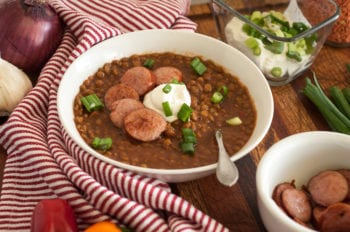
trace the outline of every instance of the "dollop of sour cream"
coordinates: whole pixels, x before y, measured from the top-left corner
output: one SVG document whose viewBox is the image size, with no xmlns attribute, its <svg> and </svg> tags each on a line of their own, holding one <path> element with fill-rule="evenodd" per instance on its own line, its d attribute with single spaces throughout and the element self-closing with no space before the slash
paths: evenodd
<svg viewBox="0 0 350 232">
<path fill-rule="evenodd" d="M 155 111 L 162 115 L 166 121 L 171 122 L 175 121 L 178 119 L 177 115 L 179 111 L 184 103 L 190 106 L 191 104 L 191 97 L 189 92 L 184 84 L 174 84 L 168 83 L 170 84 L 163 84 L 159 85 L 145 95 L 144 98 L 143 103 L 146 107 Z M 163 109 L 163 102 L 168 102 L 172 112 L 172 116 L 166 116 Z M 167 93 L 163 90 L 166 85 L 170 85 L 170 91 Z"/>
</svg>

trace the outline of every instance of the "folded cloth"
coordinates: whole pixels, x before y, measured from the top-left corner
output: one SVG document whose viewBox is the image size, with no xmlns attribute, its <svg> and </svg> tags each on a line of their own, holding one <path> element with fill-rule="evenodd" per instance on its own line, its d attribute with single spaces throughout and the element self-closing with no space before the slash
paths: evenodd
<svg viewBox="0 0 350 232">
<path fill-rule="evenodd" d="M 42 70 L 36 85 L 17 107 L 5 124 L 0 127 L 0 142 L 7 151 L 8 155 L 5 166 L 0 203 L 0 231 L 29 231 L 32 212 L 37 203 L 42 199 L 55 198 L 59 197 L 67 200 L 75 210 L 80 231 L 93 223 L 104 220 L 108 220 L 125 225 L 137 231 L 228 231 L 225 227 L 180 197 L 172 193 L 168 184 L 161 181 L 126 171 L 98 159 L 82 150 L 67 134 L 60 124 L 56 107 L 57 90 L 62 76 L 70 64 L 80 55 L 95 44 L 108 38 L 132 31 L 157 28 L 196 30 L 196 24 L 189 20 L 185 15 L 189 8 L 190 0 L 174 0 L 170 1 L 154 0 L 145 1 L 127 0 L 51 0 L 50 4 L 65 22 L 67 26 L 62 42 L 56 52 Z"/>
</svg>

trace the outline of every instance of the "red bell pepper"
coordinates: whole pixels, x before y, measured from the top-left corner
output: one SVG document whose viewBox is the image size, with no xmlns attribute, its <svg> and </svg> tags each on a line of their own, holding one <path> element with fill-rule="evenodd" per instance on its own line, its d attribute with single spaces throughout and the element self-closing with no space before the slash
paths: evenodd
<svg viewBox="0 0 350 232">
<path fill-rule="evenodd" d="M 66 200 L 57 198 L 55 199 L 45 199 L 40 201 L 36 206 L 33 213 L 31 221 L 31 232 L 78 232 L 78 229 L 76 219 L 74 212 L 72 208 Z"/>
</svg>

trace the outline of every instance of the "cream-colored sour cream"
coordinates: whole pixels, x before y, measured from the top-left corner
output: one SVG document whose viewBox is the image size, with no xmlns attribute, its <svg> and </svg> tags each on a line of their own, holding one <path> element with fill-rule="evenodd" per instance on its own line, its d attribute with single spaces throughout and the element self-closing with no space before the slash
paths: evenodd
<svg viewBox="0 0 350 232">
<path fill-rule="evenodd" d="M 268 50 L 264 48 L 262 41 L 258 39 L 257 40 L 261 49 L 261 54 L 257 56 L 253 54 L 252 50 L 245 45 L 245 41 L 250 37 L 241 29 L 245 23 L 236 17 L 233 17 L 231 21 L 227 24 L 225 28 L 225 32 L 227 43 L 237 48 L 246 55 L 261 69 L 264 74 L 270 74 L 271 70 L 275 67 L 279 67 L 282 71 L 281 76 L 288 75 L 292 75 L 299 71 L 303 69 L 310 64 L 311 55 L 303 55 L 301 61 L 299 62 L 289 58 L 286 56 L 287 50 L 287 45 L 285 44 L 282 54 L 275 54 Z M 308 23 L 305 24 L 309 25 Z"/>
<path fill-rule="evenodd" d="M 163 88 L 168 84 L 162 84 L 158 86 L 146 94 L 144 98 L 143 103 L 146 107 L 155 111 L 162 115 L 168 122 L 172 122 L 178 119 L 177 115 L 183 104 L 186 103 L 189 107 L 191 104 L 191 97 L 189 92 L 184 84 L 169 84 L 171 87 L 170 93 L 164 93 Z M 162 102 L 169 102 L 170 108 L 172 112 L 172 116 L 166 116 L 163 110 Z"/>
</svg>

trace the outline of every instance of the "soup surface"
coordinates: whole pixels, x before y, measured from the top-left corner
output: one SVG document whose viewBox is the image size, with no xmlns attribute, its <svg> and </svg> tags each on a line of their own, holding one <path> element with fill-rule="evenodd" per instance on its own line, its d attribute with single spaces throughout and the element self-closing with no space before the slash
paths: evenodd
<svg viewBox="0 0 350 232">
<path fill-rule="evenodd" d="M 91 144 L 95 137 L 112 137 L 112 146 L 108 151 L 97 150 L 102 154 L 112 159 L 137 166 L 161 169 L 170 169 L 191 168 L 216 163 L 218 155 L 218 148 L 215 138 L 215 130 L 221 129 L 223 134 L 225 147 L 229 154 L 234 154 L 249 140 L 256 123 L 256 109 L 247 89 L 236 77 L 228 73 L 221 67 L 210 60 L 202 60 L 207 69 L 204 74 L 198 75 L 190 65 L 194 57 L 170 53 L 149 53 L 151 54 L 134 55 L 107 63 L 91 76 L 81 85 L 80 90 L 75 99 L 74 105 L 75 123 L 80 134 L 87 144 Z M 138 66 L 142 66 L 147 59 L 151 59 L 155 61 L 151 71 L 160 67 L 169 66 L 175 67 L 182 71 L 182 81 L 186 86 L 191 96 L 191 107 L 193 111 L 188 122 L 176 121 L 167 123 L 167 129 L 156 141 L 144 142 L 130 138 L 123 129 L 117 127 L 111 122 L 109 109 L 106 107 L 89 113 L 83 106 L 80 99 L 85 96 L 95 93 L 103 103 L 105 94 L 110 87 L 120 83 L 120 79 L 128 69 Z M 182 131 L 183 127 L 192 128 L 195 133 L 197 140 L 194 154 L 184 154 L 179 145 L 182 140 Z M 222 86 L 227 87 L 227 94 L 221 103 L 212 103 L 211 96 Z M 243 123 L 237 125 L 230 125 L 225 121 L 234 117 L 239 117 Z"/>
</svg>

